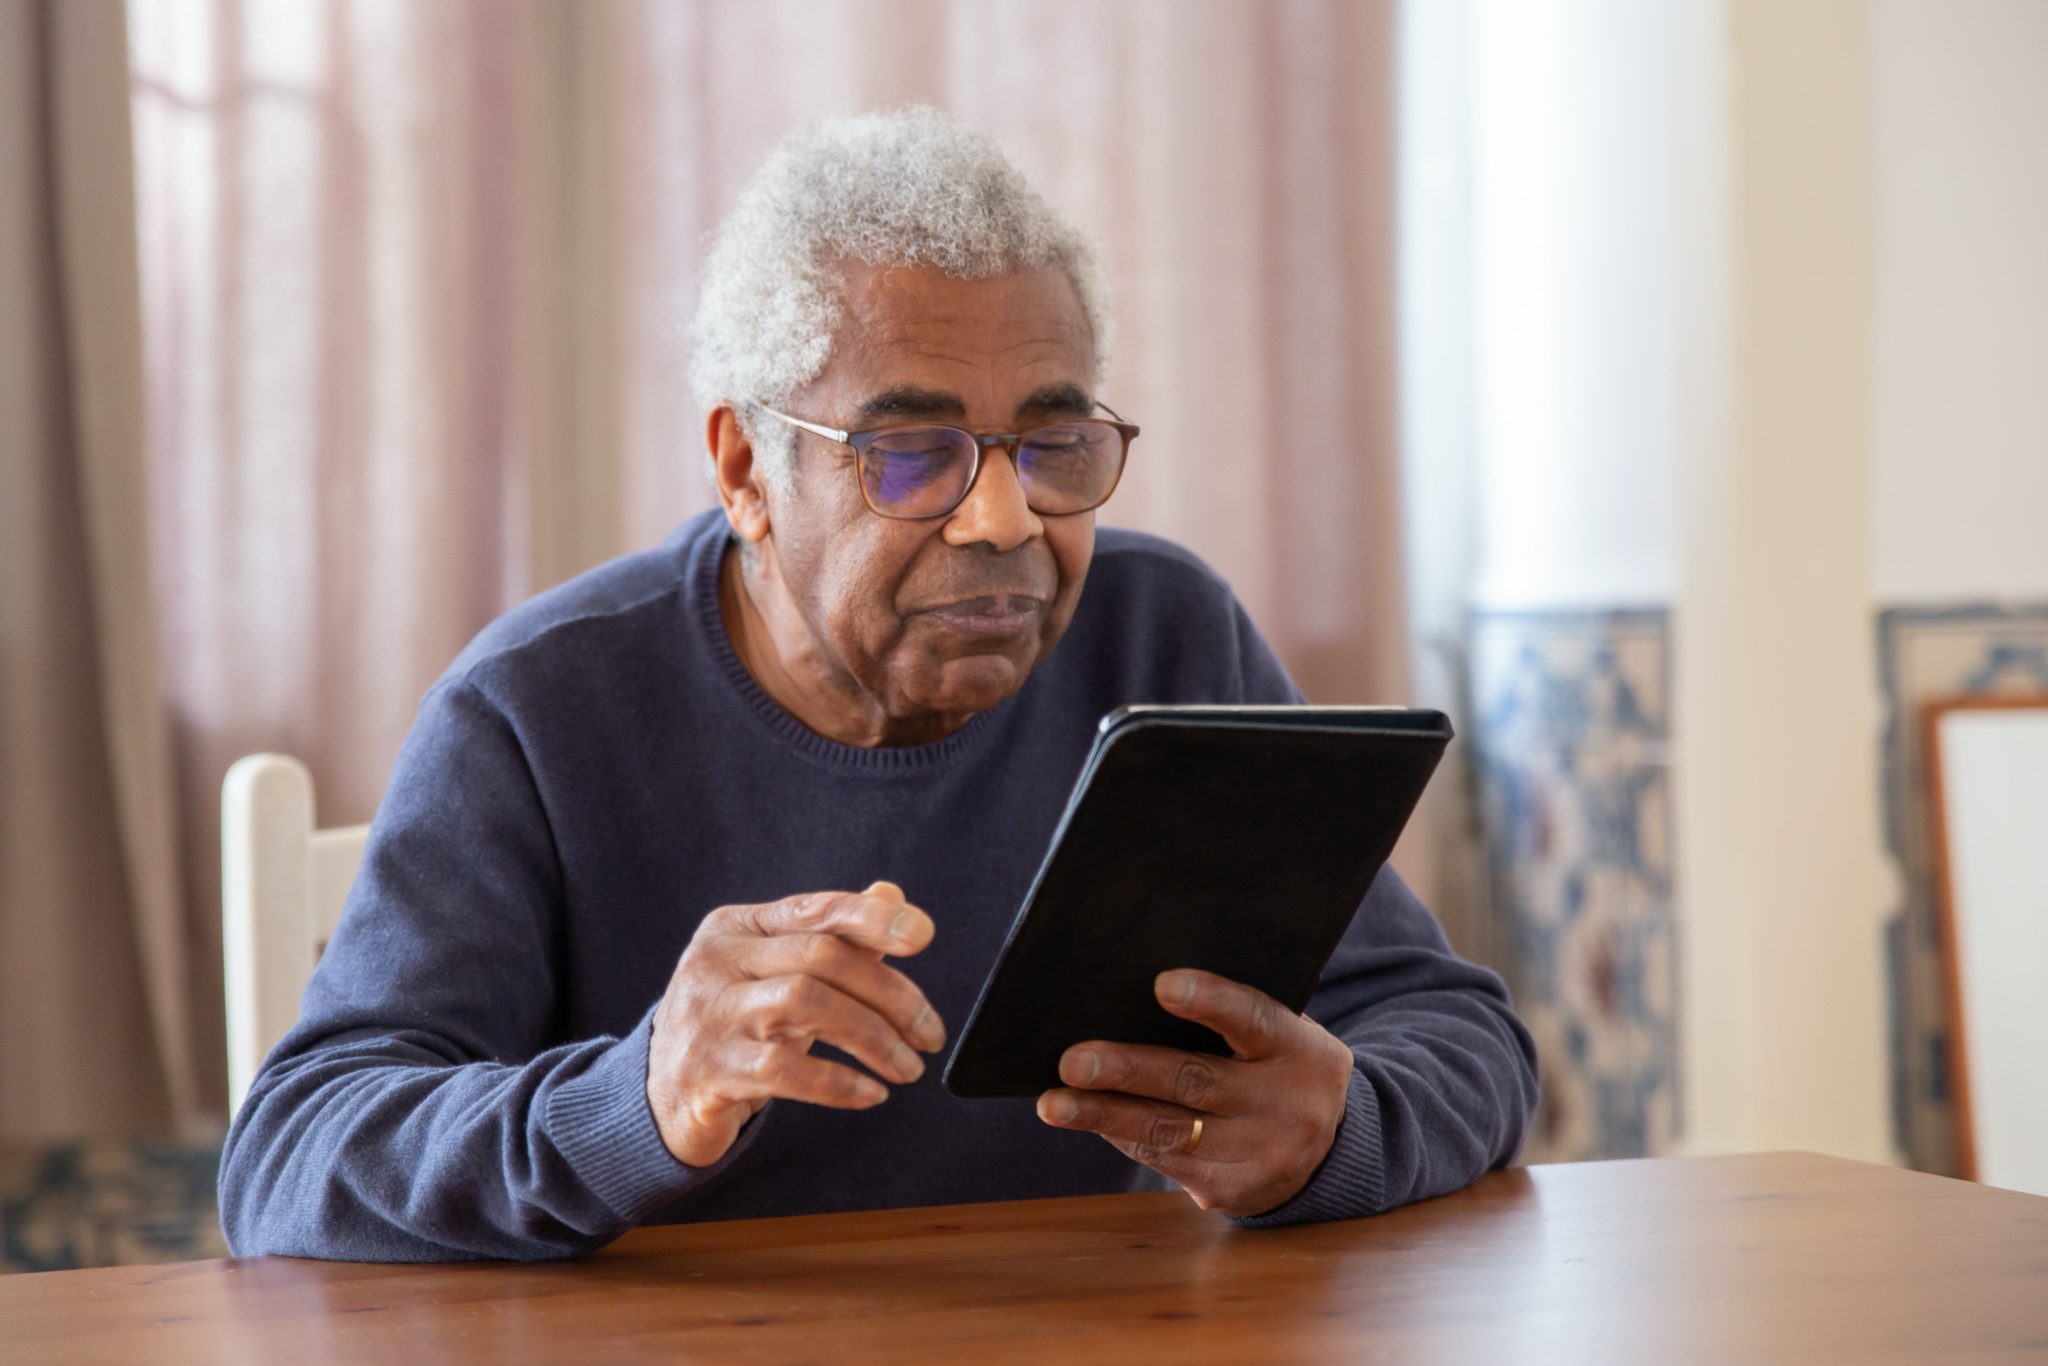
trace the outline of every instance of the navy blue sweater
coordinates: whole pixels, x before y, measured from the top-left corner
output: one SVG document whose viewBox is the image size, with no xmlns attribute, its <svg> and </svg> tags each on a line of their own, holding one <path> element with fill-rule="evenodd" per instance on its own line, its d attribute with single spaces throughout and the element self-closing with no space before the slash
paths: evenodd
<svg viewBox="0 0 2048 1366">
<path fill-rule="evenodd" d="M 301 1020 L 265 1063 L 229 1135 L 220 1179 L 222 1221 L 235 1251 L 370 1260 L 561 1256 L 598 1247 L 637 1224 L 1160 1188 L 1164 1183 L 1095 1136 L 1045 1126 L 1029 1101 L 958 1101 L 941 1087 L 942 1059 L 872 1112 L 846 1112 L 779 1100 L 762 1109 L 720 1161 L 699 1170 L 676 1161 L 661 1142 L 645 1094 L 651 1013 L 700 919 L 718 906 L 893 879 L 937 922 L 926 953 L 901 962 L 957 1035 L 1044 851 L 1101 715 L 1126 702 L 1296 702 L 1299 694 L 1224 583 L 1189 553 L 1153 537 L 1104 529 L 1070 633 L 1012 699 L 937 743 L 908 748 L 852 749 L 809 732 L 758 689 L 731 648 L 721 622 L 716 579 L 729 537 L 715 512 L 692 520 L 660 548 L 608 564 L 509 613 L 484 631 L 428 694 L 395 767 L 342 921 L 306 989 Z M 1390 870 L 1377 881 L 1325 974 L 1309 1013 L 1349 1043 L 1358 1059 L 1334 1149 L 1302 1193 L 1252 1224 L 1358 1216 L 1457 1188 L 1514 1155 L 1535 1100 L 1534 1052 L 1496 977 L 1453 956 L 1430 915 Z"/>
</svg>

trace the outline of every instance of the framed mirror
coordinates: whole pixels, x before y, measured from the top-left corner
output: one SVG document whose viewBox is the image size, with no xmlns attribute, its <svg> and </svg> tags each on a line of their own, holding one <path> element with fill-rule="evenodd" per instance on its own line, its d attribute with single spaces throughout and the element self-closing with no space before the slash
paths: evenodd
<svg viewBox="0 0 2048 1366">
<path fill-rule="evenodd" d="M 2048 1196 L 2048 694 L 2022 697 L 1980 697 L 1931 703 L 1924 714 L 1936 906 L 1947 964 L 1950 1078 L 1962 1177 Z"/>
</svg>

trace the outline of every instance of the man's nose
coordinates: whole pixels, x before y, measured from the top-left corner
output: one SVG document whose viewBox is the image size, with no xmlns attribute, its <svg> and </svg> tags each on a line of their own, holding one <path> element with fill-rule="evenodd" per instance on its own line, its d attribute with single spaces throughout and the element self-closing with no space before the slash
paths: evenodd
<svg viewBox="0 0 2048 1366">
<path fill-rule="evenodd" d="M 1043 533 L 1043 522 L 1029 507 L 1010 451 L 998 446 L 983 450 L 978 476 L 966 499 L 951 514 L 942 533 L 949 545 L 964 546 L 985 542 L 998 551 L 1010 551 Z"/>
</svg>

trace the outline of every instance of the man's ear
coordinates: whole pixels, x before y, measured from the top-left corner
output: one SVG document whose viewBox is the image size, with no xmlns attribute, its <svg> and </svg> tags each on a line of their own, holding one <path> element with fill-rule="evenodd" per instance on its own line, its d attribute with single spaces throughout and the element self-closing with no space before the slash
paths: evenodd
<svg viewBox="0 0 2048 1366">
<path fill-rule="evenodd" d="M 756 468 L 752 446 L 739 423 L 734 406 L 723 402 L 712 410 L 707 421 L 707 445 L 722 506 L 732 531 L 748 544 L 759 544 L 769 532 L 768 506 Z"/>
</svg>

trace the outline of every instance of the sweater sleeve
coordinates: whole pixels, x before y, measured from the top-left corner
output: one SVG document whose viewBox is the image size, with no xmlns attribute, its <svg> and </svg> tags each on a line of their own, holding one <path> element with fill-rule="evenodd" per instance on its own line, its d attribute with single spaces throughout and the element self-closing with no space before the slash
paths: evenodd
<svg viewBox="0 0 2048 1366">
<path fill-rule="evenodd" d="M 1339 1129 L 1330 1152 L 1304 1188 L 1285 1204 L 1237 1223 L 1267 1226 L 1362 1216 L 1459 1189 L 1517 1153 L 1537 1103 L 1537 1066 L 1532 1038 L 1512 1010 L 1505 986 L 1495 973 L 1456 957 L 1435 918 L 1390 866 L 1376 880 L 1326 969 L 1306 1012 L 1349 1046 L 1355 1059 Z M 1234 619 L 1242 702 L 1300 703 L 1303 696 L 1240 606 Z"/>
<path fill-rule="evenodd" d="M 307 988 L 300 1021 L 265 1061 L 228 1135 L 219 1185 L 223 1226 L 235 1253 L 394 1261 L 562 1257 L 602 1245 L 731 1162 L 761 1117 L 717 1165 L 697 1170 L 675 1160 L 662 1143 L 645 1096 L 653 1001 L 620 1036 L 553 1042 L 562 893 L 552 834 L 518 740 L 503 715 L 472 685 L 455 679 L 431 692 L 402 751 L 343 917 Z"/>
</svg>

